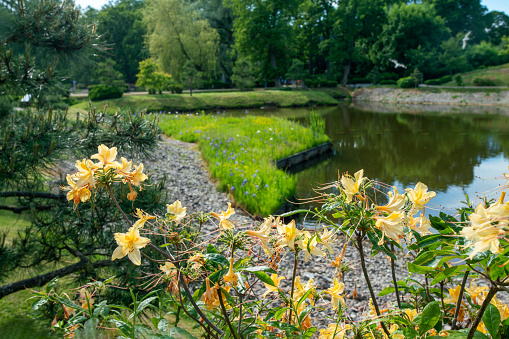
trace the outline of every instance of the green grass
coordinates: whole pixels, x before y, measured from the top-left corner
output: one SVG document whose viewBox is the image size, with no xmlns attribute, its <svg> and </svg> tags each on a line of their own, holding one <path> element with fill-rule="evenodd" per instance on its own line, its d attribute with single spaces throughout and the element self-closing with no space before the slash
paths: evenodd
<svg viewBox="0 0 509 339">
<path fill-rule="evenodd" d="M 165 112 L 206 110 L 219 109 L 226 109 L 260 107 L 266 106 L 291 107 L 317 105 L 335 105 L 339 102 L 328 93 L 332 91 L 315 90 L 311 91 L 282 91 L 260 90 L 262 91 L 207 93 L 197 93 L 192 96 L 188 94 L 137 95 L 127 96 L 117 99 L 94 102 L 91 104 L 101 110 L 107 105 L 107 112 L 113 113 L 120 109 L 128 109 L 135 111 L 146 109 L 151 112 L 167 111 Z M 76 111 L 85 112 L 88 107 L 88 102 L 81 102 L 71 107 L 70 112 Z"/>
<path fill-rule="evenodd" d="M 219 189 L 223 191 L 230 191 L 238 204 L 254 214 L 265 216 L 275 212 L 285 200 L 295 193 L 296 182 L 294 177 L 275 167 L 274 161 L 315 146 L 328 141 L 328 137 L 317 129 L 307 128 L 293 121 L 275 117 L 248 116 L 240 117 L 227 117 L 220 115 L 199 115 L 188 114 L 166 116 L 162 118 L 160 125 L 163 131 L 169 136 L 187 142 L 197 142 L 211 174 L 219 183 Z"/>
<path fill-rule="evenodd" d="M 463 79 L 463 86 L 475 86 L 473 82 L 475 78 L 483 77 L 493 78 L 496 86 L 509 86 L 509 64 L 505 64 L 497 66 L 491 66 L 484 69 L 480 69 L 460 74 Z M 443 86 L 457 86 L 455 80 L 447 83 L 443 84 Z M 484 87 L 478 87 L 482 89 Z"/>
</svg>

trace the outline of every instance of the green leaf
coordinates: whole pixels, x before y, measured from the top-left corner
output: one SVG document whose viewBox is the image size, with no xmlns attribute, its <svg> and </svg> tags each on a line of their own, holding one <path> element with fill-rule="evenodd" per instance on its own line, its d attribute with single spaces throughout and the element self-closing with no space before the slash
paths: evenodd
<svg viewBox="0 0 509 339">
<path fill-rule="evenodd" d="M 430 284 L 430 285 L 434 285 L 447 278 L 455 274 L 455 273 L 468 267 L 467 265 L 461 265 L 457 266 L 453 266 L 439 272 L 435 277 Z"/>
<path fill-rule="evenodd" d="M 212 244 L 208 244 L 206 251 L 208 253 L 214 253 L 219 254 L 219 252 Z"/>
<path fill-rule="evenodd" d="M 220 265 L 223 267 L 229 267 L 229 263 L 227 259 L 222 255 L 217 253 L 209 253 L 204 255 L 204 257 L 210 261 Z"/>
<path fill-rule="evenodd" d="M 418 335 L 417 331 L 413 328 L 405 328 L 403 331 L 403 333 L 405 337 L 405 339 L 413 339 L 418 336 Z"/>
<path fill-rule="evenodd" d="M 410 262 L 407 262 L 407 267 L 409 272 L 414 273 L 423 273 L 421 274 L 434 270 L 434 268 L 430 267 L 420 266 Z"/>
<path fill-rule="evenodd" d="M 488 331 L 494 339 L 496 337 L 498 331 L 498 328 L 501 322 L 501 317 L 499 311 L 496 306 L 492 304 L 488 304 L 488 306 L 485 311 L 482 317 L 482 319 Z"/>
<path fill-rule="evenodd" d="M 68 299 L 67 298 L 63 298 L 59 297 L 58 300 L 61 303 L 70 308 L 79 310 L 83 311 L 84 309 L 80 306 L 72 302 Z"/>
<path fill-rule="evenodd" d="M 167 328 L 168 330 L 169 323 L 167 319 L 163 318 L 161 319 L 160 319 L 157 325 L 158 330 L 163 331 L 161 332 L 166 332 Z"/>
<path fill-rule="evenodd" d="M 141 313 L 147 306 L 149 306 L 152 301 L 157 298 L 157 296 L 153 296 L 143 300 L 143 301 L 140 302 L 137 308 L 137 315 Z"/>
<path fill-rule="evenodd" d="M 429 330 L 433 328 L 439 320 L 441 314 L 439 302 L 434 301 L 425 306 L 421 314 L 421 318 L 419 324 L 419 334 L 421 336 Z"/>
<path fill-rule="evenodd" d="M 305 292 L 305 293 L 299 300 L 296 306 L 294 307 L 298 308 L 301 303 L 309 296 L 309 294 L 313 292 L 313 289 L 309 289 L 309 290 Z"/>
<path fill-rule="evenodd" d="M 44 298 L 43 298 L 36 300 L 32 305 L 32 309 L 37 310 L 43 305 L 47 303 L 48 301 L 48 299 Z"/>
<path fill-rule="evenodd" d="M 269 285 L 276 287 L 275 283 L 273 281 L 270 276 L 265 273 L 260 271 L 255 271 L 257 272 L 252 272 L 255 276 L 259 278 L 261 281 Z"/>
<path fill-rule="evenodd" d="M 49 293 L 53 287 L 57 284 L 59 279 L 58 278 L 57 276 L 56 278 L 52 279 L 48 284 L 46 287 L 46 293 Z"/>
<path fill-rule="evenodd" d="M 168 331 L 168 335 L 171 337 L 185 339 L 196 339 L 196 337 L 191 334 L 184 329 L 179 327 L 173 327 Z"/>
<path fill-rule="evenodd" d="M 239 271 L 250 272 L 256 272 L 260 271 L 267 272 L 273 274 L 277 273 L 277 272 L 268 266 L 251 266 L 253 267 L 243 268 Z"/>
<path fill-rule="evenodd" d="M 279 321 L 283 316 L 286 311 L 290 309 L 287 307 L 283 308 L 282 308 L 277 311 L 276 312 L 274 316 L 274 319 Z"/>
</svg>

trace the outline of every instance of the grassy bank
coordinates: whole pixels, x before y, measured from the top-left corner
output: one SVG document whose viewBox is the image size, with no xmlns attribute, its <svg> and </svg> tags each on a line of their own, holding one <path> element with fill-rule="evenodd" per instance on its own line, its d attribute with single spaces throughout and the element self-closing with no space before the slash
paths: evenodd
<svg viewBox="0 0 509 339">
<path fill-rule="evenodd" d="M 475 78 L 481 78 L 483 77 L 488 78 L 492 78 L 496 86 L 509 86 L 509 64 L 502 64 L 504 65 L 492 66 L 481 69 L 475 70 L 470 72 L 460 73 L 462 77 L 464 86 L 475 86 L 474 82 L 473 82 Z M 452 81 L 447 83 L 443 84 L 443 86 L 457 86 L 455 82 Z"/>
<path fill-rule="evenodd" d="M 132 111 L 146 109 L 150 112 L 157 112 L 161 111 L 172 112 L 224 109 L 246 108 L 270 106 L 285 107 L 292 107 L 318 105 L 336 105 L 339 101 L 331 96 L 331 91 L 323 91 L 319 90 L 307 91 L 286 91 L 265 90 L 261 91 L 241 92 L 234 92 L 220 93 L 216 92 L 202 93 L 197 93 L 192 96 L 184 94 L 140 95 L 125 96 L 121 98 L 94 102 L 91 104 L 101 109 L 106 105 L 108 106 L 107 111 L 113 113 L 119 108 L 122 110 L 129 109 Z M 72 106 L 71 111 L 81 111 L 85 112 L 88 106 L 88 102 L 84 101 Z"/>
<path fill-rule="evenodd" d="M 167 135 L 186 142 L 197 142 L 204 158 L 207 162 L 211 175 L 219 181 L 219 189 L 223 191 L 230 191 L 237 203 L 244 207 L 253 214 L 262 215 L 267 215 L 275 212 L 287 197 L 294 195 L 296 181 L 294 177 L 275 167 L 274 161 L 328 141 L 328 137 L 324 133 L 318 122 L 314 123 L 314 128 L 307 128 L 293 121 L 274 117 L 259 117 L 247 115 L 243 117 L 226 117 L 221 114 L 207 115 L 172 115 L 163 117 L 160 126 Z"/>
</svg>

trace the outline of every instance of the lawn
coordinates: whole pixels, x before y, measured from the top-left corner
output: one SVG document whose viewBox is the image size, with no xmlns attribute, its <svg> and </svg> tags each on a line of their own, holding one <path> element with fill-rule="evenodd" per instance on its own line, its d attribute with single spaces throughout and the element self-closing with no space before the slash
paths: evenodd
<svg viewBox="0 0 509 339">
<path fill-rule="evenodd" d="M 262 107 L 272 106 L 283 107 L 312 106 L 310 105 L 337 105 L 338 101 L 331 96 L 333 90 L 325 91 L 318 90 L 306 91 L 292 91 L 262 90 L 261 91 L 208 93 L 197 93 L 192 96 L 188 94 L 134 95 L 121 97 L 123 98 L 92 102 L 92 105 L 102 110 L 106 105 L 108 113 L 115 113 L 118 109 L 125 110 L 138 111 L 146 108 L 148 112 L 175 112 L 205 110 Z M 75 105 L 71 106 L 70 111 L 78 111 L 85 113 L 88 107 L 88 101 L 83 101 Z"/>
<path fill-rule="evenodd" d="M 219 189 L 226 192 L 230 191 L 237 203 L 255 215 L 267 215 L 275 212 L 287 198 L 292 197 L 295 191 L 296 183 L 294 176 L 276 168 L 274 161 L 326 142 L 328 138 L 324 133 L 324 126 L 319 126 L 323 121 L 315 115 L 310 119 L 312 128 L 305 127 L 294 121 L 276 117 L 266 117 L 246 115 L 242 117 L 229 117 L 222 114 L 173 114 L 162 117 L 160 125 L 163 131 L 169 136 L 187 142 L 198 142 L 199 148 L 208 165 L 209 171 L 213 177 L 219 181 Z"/>
<path fill-rule="evenodd" d="M 509 86 L 509 64 L 504 64 L 502 65 L 486 67 L 485 69 L 480 69 L 460 74 L 462 77 L 464 86 L 475 86 L 473 82 L 475 78 L 484 77 L 489 78 L 493 78 L 496 86 Z M 456 81 L 452 81 L 447 83 L 443 84 L 443 86 L 457 86 Z"/>
</svg>

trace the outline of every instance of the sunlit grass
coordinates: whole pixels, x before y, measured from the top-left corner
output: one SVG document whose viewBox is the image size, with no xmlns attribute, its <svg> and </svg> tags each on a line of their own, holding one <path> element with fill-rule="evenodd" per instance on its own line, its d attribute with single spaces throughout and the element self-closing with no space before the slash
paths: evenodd
<svg viewBox="0 0 509 339">
<path fill-rule="evenodd" d="M 208 115 L 188 114 L 184 115 L 173 115 L 162 117 L 160 126 L 167 135 L 186 142 L 198 142 L 200 150 L 207 163 L 211 175 L 219 181 L 219 190 L 231 192 L 237 203 L 246 208 L 250 212 L 257 215 L 267 215 L 275 212 L 286 199 L 294 195 L 296 184 L 295 177 L 277 169 L 273 162 L 277 160 L 328 141 L 328 137 L 324 134 L 305 127 L 293 121 L 274 117 L 263 117 L 259 116 L 229 117 L 219 114 Z"/>
<path fill-rule="evenodd" d="M 108 113 L 115 113 L 118 109 L 123 110 L 139 111 L 145 109 L 149 111 L 164 111 L 168 112 L 183 111 L 210 110 L 218 108 L 232 109 L 239 108 L 262 107 L 266 106 L 288 107 L 322 105 L 337 105 L 338 101 L 329 94 L 333 91 L 326 92 L 321 90 L 305 91 L 268 91 L 237 92 L 217 93 L 219 92 L 203 93 L 197 93 L 192 96 L 184 94 L 140 95 L 125 96 L 121 98 L 94 102 L 91 104 L 101 111 L 105 106 Z M 77 112 L 85 113 L 88 108 L 88 101 L 83 101 L 70 107 L 70 113 Z"/>
</svg>

